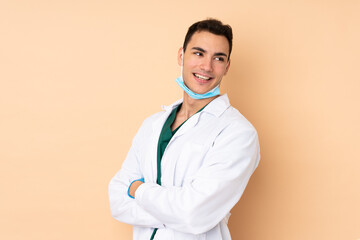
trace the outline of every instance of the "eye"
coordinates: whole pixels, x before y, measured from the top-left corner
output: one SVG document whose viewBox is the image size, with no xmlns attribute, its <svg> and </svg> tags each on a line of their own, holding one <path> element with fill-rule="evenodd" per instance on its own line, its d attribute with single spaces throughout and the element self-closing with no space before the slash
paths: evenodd
<svg viewBox="0 0 360 240">
<path fill-rule="evenodd" d="M 195 52 L 193 53 L 197 56 L 203 56 L 203 53 L 199 52 Z"/>
<path fill-rule="evenodd" d="M 218 61 L 224 62 L 226 60 L 222 57 L 215 57 L 215 60 Z"/>
</svg>

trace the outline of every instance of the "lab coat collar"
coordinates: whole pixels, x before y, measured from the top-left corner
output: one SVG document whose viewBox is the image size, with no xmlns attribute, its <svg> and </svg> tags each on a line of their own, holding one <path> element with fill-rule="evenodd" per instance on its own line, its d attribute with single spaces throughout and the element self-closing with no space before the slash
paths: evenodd
<svg viewBox="0 0 360 240">
<path fill-rule="evenodd" d="M 170 105 L 169 106 L 163 105 L 162 104 L 161 108 L 166 111 L 170 111 L 170 112 L 183 102 L 183 99 L 180 99 Z"/>
<path fill-rule="evenodd" d="M 222 94 L 224 95 L 221 95 L 217 98 L 210 102 L 202 111 L 202 112 L 206 112 L 215 115 L 216 117 L 220 117 L 223 112 L 230 106 L 229 98 L 228 98 L 227 94 Z M 162 106 L 162 109 L 168 112 L 169 110 L 170 112 L 180 104 L 183 102 L 183 99 L 180 99 L 168 106 Z"/>
<path fill-rule="evenodd" d="M 224 94 L 215 99 L 211 102 L 204 108 L 202 112 L 206 112 L 215 115 L 216 117 L 220 117 L 230 105 L 229 99 L 227 95 L 228 94 Z"/>
</svg>

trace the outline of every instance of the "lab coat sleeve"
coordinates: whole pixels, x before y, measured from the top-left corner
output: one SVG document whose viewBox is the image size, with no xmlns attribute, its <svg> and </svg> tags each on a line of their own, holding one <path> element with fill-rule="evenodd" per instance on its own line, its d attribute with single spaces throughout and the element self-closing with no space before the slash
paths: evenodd
<svg viewBox="0 0 360 240">
<path fill-rule="evenodd" d="M 110 207 L 112 215 L 116 220 L 129 224 L 136 226 L 144 227 L 163 228 L 164 226 L 161 222 L 154 217 L 141 207 L 135 200 L 131 198 L 127 195 L 127 191 L 130 184 L 134 179 L 138 179 L 144 177 L 140 169 L 139 160 L 140 157 L 138 149 L 141 145 L 141 139 L 143 139 L 144 131 L 145 127 L 141 127 L 134 139 L 132 145 L 124 162 L 121 169 L 116 174 L 111 180 L 109 184 L 109 193 Z"/>
<path fill-rule="evenodd" d="M 156 184 L 148 183 L 142 184 L 137 190 L 135 194 L 135 199 L 138 204 L 168 227 L 177 231 L 194 234 L 201 234 L 211 229 L 224 219 L 229 212 L 239 200 L 248 182 L 250 177 L 257 166 L 260 158 L 259 147 L 257 134 L 255 128 L 239 126 L 235 124 L 224 129 L 216 138 L 211 148 L 204 159 L 204 163 L 194 178 L 189 182 L 180 187 L 163 187 Z"/>
</svg>

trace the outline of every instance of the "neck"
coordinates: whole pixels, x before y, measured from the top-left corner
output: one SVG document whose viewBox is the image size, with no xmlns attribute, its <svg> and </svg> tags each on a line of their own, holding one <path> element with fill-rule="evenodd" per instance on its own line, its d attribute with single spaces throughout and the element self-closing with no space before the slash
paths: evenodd
<svg viewBox="0 0 360 240">
<path fill-rule="evenodd" d="M 185 116 L 186 119 L 192 116 L 193 115 L 206 105 L 216 98 L 220 96 L 220 95 L 204 99 L 194 99 L 189 96 L 186 92 L 184 92 L 183 99 L 183 103 L 180 110 L 181 114 Z"/>
</svg>

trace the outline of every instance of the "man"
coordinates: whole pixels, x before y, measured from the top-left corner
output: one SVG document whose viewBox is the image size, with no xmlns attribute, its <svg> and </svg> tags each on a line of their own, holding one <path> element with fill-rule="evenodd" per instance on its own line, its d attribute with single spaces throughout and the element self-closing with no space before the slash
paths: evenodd
<svg viewBox="0 0 360 240">
<path fill-rule="evenodd" d="M 219 20 L 209 19 L 192 24 L 189 29 L 182 48 L 178 51 L 178 62 L 182 69 L 182 76 L 175 80 L 184 91 L 182 99 L 146 119 L 133 140 L 132 146 L 120 170 L 109 183 L 110 204 L 113 217 L 120 221 L 133 225 L 133 239 L 138 240 L 154 239 L 163 240 L 188 240 L 203 239 L 210 240 L 231 239 L 227 224 L 230 211 L 240 198 L 250 177 L 257 166 L 260 158 L 257 133 L 253 126 L 235 109 L 231 107 L 227 95 L 219 95 L 219 85 L 229 69 L 232 46 L 232 31 L 230 25 L 223 25 Z"/>
</svg>

